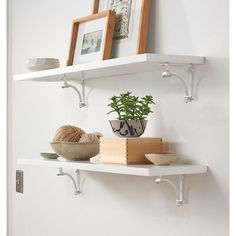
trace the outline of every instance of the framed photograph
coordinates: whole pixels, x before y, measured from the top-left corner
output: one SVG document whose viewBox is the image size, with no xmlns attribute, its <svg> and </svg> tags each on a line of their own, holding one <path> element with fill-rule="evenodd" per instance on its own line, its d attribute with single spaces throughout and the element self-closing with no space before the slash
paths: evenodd
<svg viewBox="0 0 236 236">
<path fill-rule="evenodd" d="M 112 48 L 112 57 L 116 57 L 129 56 L 131 55 L 145 53 L 147 40 L 148 28 L 151 0 L 94 0 L 93 5 L 93 13 L 97 13 L 104 10 L 114 10 L 116 13 L 116 23 L 113 38 L 114 40 Z"/>
<path fill-rule="evenodd" d="M 116 20 L 115 12 L 111 10 L 103 11 L 99 13 L 89 16 L 74 20 L 73 22 L 70 46 L 69 55 L 67 62 L 67 66 L 68 66 L 95 61 L 109 59 L 111 55 L 112 43 L 113 34 L 115 25 L 115 18 Z"/>
</svg>

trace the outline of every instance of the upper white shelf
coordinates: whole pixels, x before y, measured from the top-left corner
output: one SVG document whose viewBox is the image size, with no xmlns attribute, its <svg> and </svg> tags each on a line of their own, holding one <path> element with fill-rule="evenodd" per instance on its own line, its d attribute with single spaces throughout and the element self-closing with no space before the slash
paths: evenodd
<svg viewBox="0 0 236 236">
<path fill-rule="evenodd" d="M 60 160 L 51 160 L 41 159 L 18 159 L 16 164 L 27 165 L 44 166 L 60 168 L 76 169 L 80 170 L 98 172 L 108 173 L 121 174 L 129 175 L 144 176 L 162 176 L 179 175 L 196 174 L 200 174 L 207 173 L 207 166 L 199 165 L 175 165 L 165 166 L 143 165 L 128 165 L 130 166 L 121 165 L 101 164 L 86 162 L 76 162 Z"/>
<path fill-rule="evenodd" d="M 72 81 L 74 80 L 79 81 L 107 77 L 119 76 L 150 71 L 155 71 L 159 69 L 161 64 L 173 64 L 177 65 L 188 64 L 193 64 L 197 65 L 204 64 L 205 60 L 205 57 L 193 56 L 170 55 L 152 54 L 141 54 L 132 56 L 113 59 L 96 62 L 77 65 L 59 68 L 48 70 L 33 72 L 23 74 L 19 74 L 14 76 L 14 80 L 19 81 L 40 81 L 51 82 L 62 81 L 65 75 L 67 81 Z"/>
</svg>

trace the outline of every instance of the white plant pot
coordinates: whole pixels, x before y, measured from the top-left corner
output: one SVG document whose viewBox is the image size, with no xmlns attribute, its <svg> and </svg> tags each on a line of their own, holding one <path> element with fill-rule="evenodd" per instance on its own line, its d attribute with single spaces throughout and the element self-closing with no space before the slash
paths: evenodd
<svg viewBox="0 0 236 236">
<path fill-rule="evenodd" d="M 114 134 L 119 137 L 140 137 L 144 132 L 147 124 L 147 120 L 111 120 L 109 121 L 112 128 Z"/>
</svg>

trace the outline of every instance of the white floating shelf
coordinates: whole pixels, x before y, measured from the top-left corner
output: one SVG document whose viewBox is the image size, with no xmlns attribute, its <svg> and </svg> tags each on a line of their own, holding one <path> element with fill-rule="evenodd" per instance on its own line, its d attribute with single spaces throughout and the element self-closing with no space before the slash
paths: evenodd
<svg viewBox="0 0 236 236">
<path fill-rule="evenodd" d="M 70 161 L 66 161 L 60 157 L 58 160 L 49 160 L 40 158 L 42 159 L 17 159 L 17 164 L 22 165 L 28 165 L 46 167 L 52 167 L 59 168 L 58 176 L 66 176 L 70 178 L 74 186 L 74 191 L 75 195 L 80 194 L 81 192 L 81 188 L 80 171 L 87 171 L 107 173 L 119 174 L 141 176 L 149 176 L 157 177 L 155 181 L 158 184 L 162 183 L 166 183 L 170 185 L 174 190 L 176 195 L 176 206 L 182 206 L 184 202 L 184 181 L 185 175 L 196 174 L 203 174 L 207 173 L 207 166 L 201 165 L 175 165 L 165 166 L 143 165 L 131 165 L 127 166 L 123 165 L 116 165 L 96 163 L 91 163 L 88 161 L 80 162 Z M 70 174 L 63 171 L 63 167 L 65 169 L 75 169 L 76 179 Z M 178 183 L 174 182 L 166 177 L 164 176 L 178 176 Z"/>
<path fill-rule="evenodd" d="M 188 65 L 186 64 L 199 65 L 204 64 L 206 58 L 197 56 L 166 55 L 156 54 L 141 54 L 132 56 L 113 59 L 95 62 L 83 64 L 48 70 L 34 72 L 16 75 L 14 77 L 14 81 L 38 81 L 53 82 L 62 81 L 65 75 L 67 81 L 78 81 L 108 77 L 119 76 L 125 75 L 159 70 L 161 64 L 180 65 Z"/>
<path fill-rule="evenodd" d="M 60 168 L 69 169 L 76 169 L 86 171 L 98 172 L 118 174 L 132 175 L 141 176 L 162 176 L 181 175 L 198 174 L 202 174 L 207 173 L 207 166 L 201 165 L 175 165 L 165 166 L 143 165 L 131 165 L 127 166 L 123 165 L 99 164 L 95 163 L 91 163 L 87 161 L 80 162 L 76 162 L 60 160 L 33 159 L 18 159 L 16 163 L 23 165 L 27 165 L 44 166 Z"/>
</svg>

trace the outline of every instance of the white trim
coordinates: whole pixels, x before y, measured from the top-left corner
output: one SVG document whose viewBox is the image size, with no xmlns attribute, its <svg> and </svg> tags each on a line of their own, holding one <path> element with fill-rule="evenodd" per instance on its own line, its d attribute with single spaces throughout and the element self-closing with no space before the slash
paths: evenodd
<svg viewBox="0 0 236 236">
<path fill-rule="evenodd" d="M 7 199 L 7 186 L 6 182 L 7 182 L 6 178 L 7 174 L 6 168 L 7 164 L 7 138 L 6 140 L 7 134 L 7 116 L 6 118 L 7 110 L 7 63 L 6 59 L 7 53 L 7 43 L 6 39 L 7 25 L 7 1 L 0 1 L 0 33 L 1 37 L 0 48 L 1 55 L 0 62 L 0 71 L 1 75 L 0 76 L 1 80 L 0 93 L 0 115 L 1 119 L 0 126 L 0 140 L 1 146 L 0 151 L 1 149 L 0 179 L 1 193 L 0 195 L 1 199 L 0 203 L 1 215 L 0 220 L 1 224 L 0 229 L 0 235 L 7 235 L 7 219 L 6 215 L 7 209 L 7 203 L 6 205 Z"/>
</svg>

